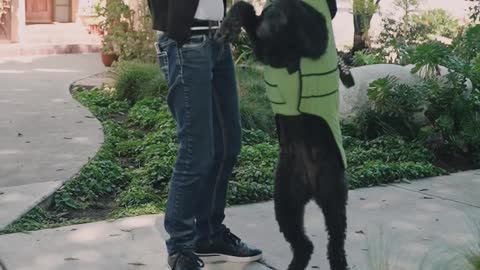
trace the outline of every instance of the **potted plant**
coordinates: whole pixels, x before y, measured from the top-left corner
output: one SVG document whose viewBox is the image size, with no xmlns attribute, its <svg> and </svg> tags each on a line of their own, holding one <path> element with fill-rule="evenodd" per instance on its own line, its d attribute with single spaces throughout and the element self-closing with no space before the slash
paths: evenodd
<svg viewBox="0 0 480 270">
<path fill-rule="evenodd" d="M 122 53 L 122 49 L 127 39 L 126 33 L 128 32 L 133 24 L 132 19 L 133 12 L 128 5 L 127 5 L 121 0 L 107 0 L 105 4 L 99 2 L 95 7 L 99 20 L 99 28 L 102 34 L 102 61 L 106 67 L 111 66 L 111 64 L 119 58 Z"/>
<path fill-rule="evenodd" d="M 113 37 L 109 36 L 110 35 L 106 35 L 103 37 L 102 44 L 102 48 L 101 55 L 102 63 L 107 67 L 111 67 L 113 63 L 114 62 L 118 60 L 119 56 L 118 50 L 115 50 L 115 47 L 113 41 L 112 43 Z"/>
</svg>

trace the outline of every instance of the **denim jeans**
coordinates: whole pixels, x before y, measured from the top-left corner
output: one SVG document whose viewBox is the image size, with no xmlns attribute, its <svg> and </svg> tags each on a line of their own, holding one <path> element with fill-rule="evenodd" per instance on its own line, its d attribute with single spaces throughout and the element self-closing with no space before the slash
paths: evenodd
<svg viewBox="0 0 480 270">
<path fill-rule="evenodd" d="M 191 41 L 179 48 L 175 41 L 165 36 L 159 38 L 158 55 L 161 69 L 168 81 L 169 92 L 167 102 L 171 112 L 176 121 L 179 149 L 173 175 L 171 179 L 165 218 L 165 228 L 170 237 L 167 241 L 169 255 L 182 251 L 194 249 L 196 241 L 206 240 L 222 230 L 226 201 L 227 185 L 241 147 L 241 131 L 237 90 L 233 62 L 229 45 L 225 43 L 219 43 L 207 35 L 192 36 Z"/>
</svg>

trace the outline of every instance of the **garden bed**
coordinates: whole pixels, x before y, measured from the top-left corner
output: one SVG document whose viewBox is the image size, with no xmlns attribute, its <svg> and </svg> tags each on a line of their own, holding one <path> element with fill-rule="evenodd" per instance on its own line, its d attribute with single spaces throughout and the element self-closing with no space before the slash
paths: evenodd
<svg viewBox="0 0 480 270">
<path fill-rule="evenodd" d="M 407 85 L 391 77 L 382 78 L 371 83 L 368 90 L 368 106 L 351 122 L 342 124 L 344 143 L 348 164 L 347 173 L 351 189 L 434 176 L 462 170 L 480 168 L 480 25 L 431 24 L 432 19 L 449 22 L 444 12 L 424 14 L 420 17 L 406 13 L 401 21 L 387 21 L 376 47 L 350 54 L 342 54 L 348 65 L 357 66 L 380 63 L 413 64 L 413 72 L 424 78 L 417 84 Z M 75 98 L 86 107 L 102 122 L 105 138 L 102 148 L 82 169 L 79 174 L 55 193 L 47 207 L 37 207 L 0 233 L 19 232 L 112 218 L 159 213 L 164 207 L 177 150 L 175 124 L 166 105 L 167 86 L 156 64 L 147 64 L 152 61 L 151 34 L 146 28 L 147 16 L 141 31 L 146 47 L 140 50 L 125 44 L 120 63 L 114 69 L 117 79 L 114 87 L 78 89 L 74 93 Z M 240 108 L 243 131 L 242 135 L 243 147 L 229 185 L 228 204 L 233 205 L 266 201 L 272 198 L 274 173 L 278 149 L 272 112 L 265 94 L 262 68 L 252 60 L 252 51 L 245 36 L 233 45 L 239 84 Z M 446 35 L 452 40 L 449 45 L 431 39 L 432 35 Z M 440 79 L 438 72 L 440 66 L 446 67 L 451 74 Z M 414 121 L 414 114 L 422 113 L 427 122 L 420 124 Z M 478 22 L 480 9 L 472 9 L 472 22 Z M 124 61 L 138 58 L 138 62 Z M 466 87 L 469 80 L 471 87 Z"/>
<path fill-rule="evenodd" d="M 177 148 L 175 125 L 165 102 L 166 86 L 156 65 L 126 62 L 117 67 L 118 77 L 116 88 L 93 89 L 89 90 L 78 89 L 74 93 L 75 98 L 90 110 L 102 122 L 105 135 L 105 142 L 97 155 L 86 164 L 78 175 L 54 194 L 51 204 L 45 208 L 38 207 L 2 232 L 7 233 L 32 230 L 120 217 L 159 213 L 164 209 L 169 180 L 173 169 Z M 238 165 L 232 177 L 228 194 L 228 204 L 233 205 L 271 200 L 273 189 L 273 178 L 278 150 L 270 106 L 265 96 L 261 69 L 240 68 L 237 70 L 240 87 L 242 122 L 244 128 L 242 136 L 243 146 Z M 351 189 L 439 175 L 447 172 L 435 164 L 435 156 L 432 151 L 420 143 L 397 136 L 385 135 L 369 140 L 362 139 L 351 133 L 346 125 L 344 138 L 349 166 L 348 170 Z"/>
</svg>

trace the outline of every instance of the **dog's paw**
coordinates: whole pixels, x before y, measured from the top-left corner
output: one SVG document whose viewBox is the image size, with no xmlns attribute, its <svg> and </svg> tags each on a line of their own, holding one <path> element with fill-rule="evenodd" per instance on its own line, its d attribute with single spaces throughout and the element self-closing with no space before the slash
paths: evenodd
<svg viewBox="0 0 480 270">
<path fill-rule="evenodd" d="M 236 17 L 231 17 L 227 16 L 222 23 L 220 27 L 215 34 L 215 40 L 219 41 L 220 42 L 230 42 L 236 39 L 239 35 L 241 31 L 242 24 L 240 19 Z"/>
<path fill-rule="evenodd" d="M 355 84 L 355 82 L 350 70 L 345 63 L 342 58 L 338 56 L 337 58 L 338 60 L 338 65 L 340 76 L 341 82 L 348 88 L 350 88 L 354 86 Z"/>
</svg>

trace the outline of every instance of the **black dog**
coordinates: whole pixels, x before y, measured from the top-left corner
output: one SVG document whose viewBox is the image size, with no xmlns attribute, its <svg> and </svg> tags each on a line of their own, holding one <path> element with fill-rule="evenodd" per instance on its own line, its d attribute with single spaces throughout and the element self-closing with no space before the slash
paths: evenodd
<svg viewBox="0 0 480 270">
<path fill-rule="evenodd" d="M 328 251 L 328 257 L 331 270 L 343 270 L 348 269 L 344 247 L 347 227 L 346 208 L 348 188 L 345 177 L 344 166 L 336 143 L 327 123 L 317 116 L 305 114 L 298 116 L 276 116 L 277 131 L 279 136 L 280 152 L 275 181 L 275 192 L 274 197 L 276 218 L 279 224 L 281 231 L 291 246 L 293 253 L 293 259 L 289 266 L 288 270 L 302 270 L 306 268 L 313 252 L 313 244 L 305 234 L 303 221 L 305 205 L 313 198 L 323 212 L 327 231 L 329 236 Z"/>
<path fill-rule="evenodd" d="M 344 270 L 348 269 L 344 246 L 347 226 L 346 209 L 348 190 L 345 175 L 345 169 L 340 150 L 331 129 L 325 120 L 315 115 L 305 114 L 290 116 L 277 114 L 275 117 L 280 146 L 280 152 L 276 174 L 274 199 L 276 217 L 281 231 L 291 246 L 293 253 L 293 259 L 289 266 L 288 270 L 302 270 L 307 267 L 313 252 L 313 244 L 304 232 L 304 210 L 306 203 L 313 199 L 323 211 L 327 231 L 329 236 L 328 257 L 331 270 Z M 260 16 L 256 16 L 253 6 L 245 2 L 238 2 L 232 6 L 216 36 L 220 40 L 233 41 L 244 27 L 251 41 L 255 55 L 262 63 L 277 68 L 286 68 L 290 74 L 299 70 L 301 57 L 317 59 L 323 55 L 326 49 L 328 36 L 325 17 L 305 3 L 297 0 L 278 0 L 266 8 Z M 354 83 L 350 73 L 345 69 L 343 64 L 339 62 L 341 80 L 347 86 L 352 86 Z M 337 9 L 335 0 L 316 0 L 327 1 L 332 19 Z"/>
<path fill-rule="evenodd" d="M 243 26 L 251 42 L 255 56 L 261 63 L 277 68 L 286 68 L 291 73 L 298 71 L 301 57 L 316 59 L 322 56 L 325 51 L 328 38 L 328 31 L 326 25 L 325 17 L 303 2 L 298 0 L 279 0 L 274 2 L 262 12 L 261 16 L 256 16 L 255 9 L 251 4 L 241 1 L 235 3 L 229 11 L 216 35 L 216 39 L 220 41 L 233 41 L 240 33 Z M 340 77 L 345 86 L 350 87 L 354 85 L 354 81 L 348 69 L 340 57 L 339 60 Z M 336 15 L 337 9 L 336 0 L 318 0 L 327 1 L 332 18 Z"/>
</svg>

